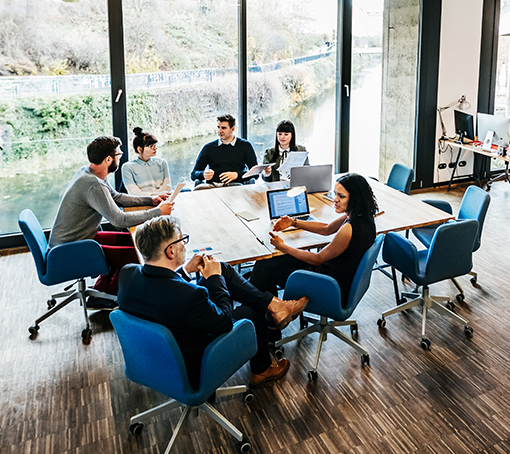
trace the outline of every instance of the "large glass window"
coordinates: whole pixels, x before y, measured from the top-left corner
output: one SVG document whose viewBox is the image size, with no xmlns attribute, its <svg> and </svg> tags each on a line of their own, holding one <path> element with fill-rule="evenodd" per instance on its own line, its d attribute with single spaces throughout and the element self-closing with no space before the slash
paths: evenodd
<svg viewBox="0 0 510 454">
<path fill-rule="evenodd" d="M 510 0 L 501 0 L 500 23 L 499 31 L 497 67 L 496 78 L 495 102 L 494 114 L 510 117 L 510 73 L 509 69 L 510 57 Z M 504 161 L 497 159 L 491 159 L 491 170 L 499 169 L 504 167 Z"/>
<path fill-rule="evenodd" d="M 379 158 L 381 103 L 382 69 L 382 36 L 384 0 L 354 0 L 352 14 L 352 54 L 350 104 L 350 127 L 349 170 L 377 177 L 379 173 Z"/>
<path fill-rule="evenodd" d="M 17 220 L 19 213 L 25 208 L 32 208 L 44 228 L 51 227 L 61 197 L 77 168 L 88 163 L 86 156 L 86 145 L 93 137 L 112 133 L 111 120 L 107 20 L 106 0 L 55 1 L 51 0 L 4 0 L 0 5 L 0 128 L 0 234 L 18 231 Z"/>
<path fill-rule="evenodd" d="M 190 181 L 190 174 L 201 147 L 216 137 L 216 117 L 224 113 L 229 113 L 237 118 L 238 102 L 238 51 L 237 0 L 202 0 L 194 1 L 172 0 L 123 0 L 124 18 L 128 126 L 131 140 L 133 128 L 140 127 L 158 137 L 158 155 L 168 161 L 173 186 L 182 181 Z M 130 159 L 136 157 L 130 143 Z"/>
<path fill-rule="evenodd" d="M 290 0 L 283 2 L 276 0 L 253 0 L 248 3 L 248 137 L 254 146 L 260 162 L 265 149 L 275 145 L 275 131 L 277 123 L 283 119 L 291 120 L 295 124 L 297 143 L 306 147 L 311 164 L 334 163 L 335 131 L 336 36 L 338 0 L 322 0 L 319 6 L 304 0 Z"/>
</svg>

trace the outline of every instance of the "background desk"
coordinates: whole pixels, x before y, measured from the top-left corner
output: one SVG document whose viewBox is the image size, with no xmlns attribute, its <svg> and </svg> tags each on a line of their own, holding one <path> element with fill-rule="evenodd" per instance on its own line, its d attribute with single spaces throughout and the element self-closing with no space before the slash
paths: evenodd
<svg viewBox="0 0 510 454">
<path fill-rule="evenodd" d="M 444 142 L 453 147 L 453 146 L 458 148 L 458 151 L 452 172 L 450 178 L 448 186 L 448 191 L 450 190 L 453 179 L 459 163 L 460 155 L 462 150 L 466 150 L 474 153 L 492 158 L 501 160 L 505 162 L 505 169 L 504 173 L 506 181 L 510 183 L 508 170 L 510 161 L 510 158 L 507 156 L 503 156 L 499 155 L 495 152 L 491 152 L 484 150 L 480 147 L 475 147 L 470 144 L 463 144 L 456 142 L 452 140 L 444 140 Z M 487 189 L 490 190 L 490 184 L 496 179 L 490 179 L 487 184 Z M 481 179 L 474 175 L 472 175 L 480 181 Z"/>
</svg>

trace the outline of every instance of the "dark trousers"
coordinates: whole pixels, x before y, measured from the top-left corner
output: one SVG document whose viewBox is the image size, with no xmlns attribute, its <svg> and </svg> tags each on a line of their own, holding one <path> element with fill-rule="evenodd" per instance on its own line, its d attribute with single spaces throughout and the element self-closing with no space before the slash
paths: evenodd
<svg viewBox="0 0 510 454">
<path fill-rule="evenodd" d="M 251 320 L 255 327 L 257 343 L 257 352 L 250 362 L 251 372 L 255 374 L 259 374 L 265 371 L 271 364 L 271 360 L 268 348 L 268 330 L 265 316 L 267 308 L 271 302 L 273 296 L 271 293 L 261 291 L 240 275 L 234 268 L 227 264 L 221 263 L 221 269 L 222 275 L 226 282 L 232 301 L 236 301 L 241 304 L 233 310 L 233 317 L 235 320 L 246 319 Z M 184 355 L 190 383 L 194 388 L 198 388 L 202 358 L 202 352 L 198 353 Z M 204 277 L 197 282 L 200 286 Z"/>
<path fill-rule="evenodd" d="M 314 270 L 315 267 L 289 255 L 284 255 L 265 260 L 260 260 L 256 262 L 250 277 L 250 282 L 260 290 L 269 292 L 277 297 L 277 287 L 284 288 L 288 278 L 295 270 Z"/>
<path fill-rule="evenodd" d="M 103 250 L 109 270 L 108 275 L 100 276 L 94 285 L 93 288 L 101 292 L 117 295 L 118 291 L 118 284 L 119 272 L 124 265 L 131 263 L 139 263 L 135 248 L 130 233 L 126 232 L 101 231 L 96 234 L 94 240 L 100 244 Z"/>
</svg>

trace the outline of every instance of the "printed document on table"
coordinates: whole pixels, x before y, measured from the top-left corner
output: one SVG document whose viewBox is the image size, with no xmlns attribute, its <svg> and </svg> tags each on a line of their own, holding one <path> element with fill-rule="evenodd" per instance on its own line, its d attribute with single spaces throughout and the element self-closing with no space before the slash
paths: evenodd
<svg viewBox="0 0 510 454">
<path fill-rule="evenodd" d="M 309 153 L 305 151 L 301 152 L 295 151 L 291 151 L 288 155 L 284 162 L 277 170 L 282 173 L 289 174 L 292 167 L 299 167 L 303 166 Z"/>
</svg>

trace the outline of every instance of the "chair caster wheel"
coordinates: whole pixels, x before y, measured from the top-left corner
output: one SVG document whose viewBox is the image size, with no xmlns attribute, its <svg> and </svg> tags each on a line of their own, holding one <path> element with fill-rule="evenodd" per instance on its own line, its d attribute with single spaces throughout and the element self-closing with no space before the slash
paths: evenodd
<svg viewBox="0 0 510 454">
<path fill-rule="evenodd" d="M 245 403 L 249 404 L 250 403 L 256 398 L 250 389 L 247 389 L 243 394 L 243 396 Z"/>
<path fill-rule="evenodd" d="M 423 340 L 422 338 L 420 345 L 423 350 L 428 350 L 430 347 L 431 343 L 428 339 L 424 338 Z"/>
<path fill-rule="evenodd" d="M 143 423 L 134 423 L 129 426 L 129 431 L 134 435 L 140 435 L 144 427 Z"/>
<path fill-rule="evenodd" d="M 250 451 L 252 446 L 248 439 L 244 438 L 239 444 L 238 442 L 238 449 L 240 453 L 246 453 Z"/>
<path fill-rule="evenodd" d="M 378 327 L 383 328 L 387 327 L 386 326 L 386 320 L 384 319 L 378 319 L 377 323 Z"/>
<path fill-rule="evenodd" d="M 47 307 L 49 311 L 51 309 L 56 305 L 57 301 L 53 298 L 47 301 Z"/>
<path fill-rule="evenodd" d="M 90 328 L 86 328 L 82 331 L 81 336 L 84 341 L 89 340 L 92 336 L 92 332 Z"/>
<path fill-rule="evenodd" d="M 474 286 L 476 286 L 477 282 L 477 278 L 476 277 L 472 277 L 470 280 L 470 283 Z"/>
<path fill-rule="evenodd" d="M 35 335 L 39 330 L 40 328 L 40 326 L 36 324 L 29 327 L 28 330 L 31 335 Z"/>
<path fill-rule="evenodd" d="M 308 377 L 309 381 L 316 381 L 318 377 L 318 375 L 317 371 L 312 370 L 308 372 Z"/>
<path fill-rule="evenodd" d="M 277 347 L 275 350 L 274 355 L 277 360 L 282 359 L 284 356 L 284 347 Z"/>
<path fill-rule="evenodd" d="M 460 304 L 462 304 L 465 300 L 465 295 L 461 293 L 460 293 L 456 295 L 456 301 Z"/>
<path fill-rule="evenodd" d="M 300 314 L 300 330 L 306 329 L 308 326 L 308 322 L 305 318 L 303 314 L 304 313 Z"/>
<path fill-rule="evenodd" d="M 406 297 L 402 297 L 397 301 L 397 305 L 401 305 L 406 303 L 407 302 L 407 298 Z"/>
<path fill-rule="evenodd" d="M 472 338 L 473 336 L 473 328 L 468 326 L 467 325 L 464 329 L 464 334 L 467 336 L 465 337 Z"/>
<path fill-rule="evenodd" d="M 361 366 L 369 366 L 370 364 L 370 358 L 368 354 L 362 354 L 361 357 Z"/>
<path fill-rule="evenodd" d="M 451 301 L 447 301 L 445 305 L 446 309 L 450 310 L 451 312 L 455 308 L 455 304 Z"/>
<path fill-rule="evenodd" d="M 350 326 L 351 337 L 356 340 L 358 339 L 358 325 L 356 324 Z"/>
</svg>

